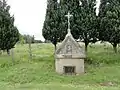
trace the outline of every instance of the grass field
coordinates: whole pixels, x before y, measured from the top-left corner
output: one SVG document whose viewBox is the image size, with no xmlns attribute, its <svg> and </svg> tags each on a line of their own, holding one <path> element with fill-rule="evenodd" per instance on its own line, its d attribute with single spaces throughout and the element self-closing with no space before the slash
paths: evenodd
<svg viewBox="0 0 120 90">
<path fill-rule="evenodd" d="M 111 46 L 109 45 L 105 46 L 101 44 L 99 44 L 93 45 L 88 47 L 88 58 L 86 61 L 89 63 L 85 63 L 85 72 L 87 73 L 77 76 L 72 76 L 60 75 L 55 72 L 54 67 L 54 47 L 50 44 L 33 44 L 32 47 L 33 56 L 33 60 L 29 60 L 28 45 L 16 45 L 16 47 L 14 50 L 14 64 L 13 64 L 11 56 L 6 55 L 6 53 L 0 55 L 0 90 L 120 90 L 120 50 L 118 47 L 118 52 L 116 55 L 113 51 Z"/>
</svg>

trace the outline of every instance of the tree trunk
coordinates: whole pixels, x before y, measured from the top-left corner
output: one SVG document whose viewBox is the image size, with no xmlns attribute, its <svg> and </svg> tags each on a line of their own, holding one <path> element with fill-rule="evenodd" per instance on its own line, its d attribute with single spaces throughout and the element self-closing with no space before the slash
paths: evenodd
<svg viewBox="0 0 120 90">
<path fill-rule="evenodd" d="M 85 42 L 85 53 L 87 57 L 87 54 L 88 48 L 87 48 L 89 43 L 87 42 Z"/>
<path fill-rule="evenodd" d="M 57 42 L 55 38 L 52 42 L 52 43 L 54 46 L 54 56 L 56 51 L 57 46 L 56 48 Z"/>
<path fill-rule="evenodd" d="M 54 45 L 54 57 L 56 55 L 56 51 L 57 47 L 55 43 Z"/>
<path fill-rule="evenodd" d="M 54 45 L 54 68 L 55 70 L 55 66 L 56 58 L 56 51 L 57 47 L 55 43 Z"/>
<path fill-rule="evenodd" d="M 1 56 L 2 52 L 0 49 L 0 54 Z"/>
<path fill-rule="evenodd" d="M 117 43 L 113 43 L 112 45 L 113 45 L 114 52 L 117 53 Z"/>
<path fill-rule="evenodd" d="M 10 56 L 10 52 L 8 48 L 7 50 L 7 54 Z"/>
<path fill-rule="evenodd" d="M 57 48 L 56 44 L 55 43 L 54 48 L 55 46 L 55 52 Z"/>
<path fill-rule="evenodd" d="M 87 42 L 85 42 L 85 51 L 87 55 L 88 48 L 87 48 L 89 43 Z"/>
</svg>

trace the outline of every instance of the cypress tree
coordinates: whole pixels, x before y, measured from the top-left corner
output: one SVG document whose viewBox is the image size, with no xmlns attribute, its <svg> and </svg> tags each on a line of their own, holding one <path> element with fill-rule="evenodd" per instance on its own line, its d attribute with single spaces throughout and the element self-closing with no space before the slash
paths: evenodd
<svg viewBox="0 0 120 90">
<path fill-rule="evenodd" d="M 3 3 L 1 0 L 0 5 L 0 49 L 3 50 L 7 50 L 7 51 L 9 55 L 9 49 L 14 48 L 14 46 L 17 42 L 19 39 L 19 33 L 17 27 L 14 26 L 14 16 L 11 16 L 9 12 L 10 8 L 9 4 L 8 6 L 5 0 L 3 0 Z"/>
<path fill-rule="evenodd" d="M 97 41 L 98 33 L 97 28 L 96 28 L 98 24 L 96 13 L 95 11 L 96 9 L 94 8 L 96 4 L 95 1 L 96 0 L 60 0 L 60 3 L 57 3 L 57 0 L 47 0 L 49 1 L 48 3 L 46 15 L 46 19 L 44 23 L 43 31 L 43 35 L 45 39 L 49 40 L 56 46 L 57 42 L 62 41 L 64 39 L 67 32 L 68 25 L 67 20 L 68 19 L 64 16 L 69 12 L 73 15 L 73 18 L 70 19 L 71 25 L 71 32 L 73 36 L 75 39 L 79 39 L 83 40 L 84 43 L 85 41 L 86 53 L 87 51 L 87 47 L 90 42 L 95 42 Z M 55 41 L 56 43 L 54 43 Z"/>
<path fill-rule="evenodd" d="M 59 40 L 60 42 L 60 30 L 59 29 L 60 25 L 59 24 L 60 20 L 60 16 L 58 15 L 60 15 L 58 11 L 58 4 L 57 0 L 47 0 L 47 7 L 46 14 L 46 18 L 44 22 L 44 26 L 42 31 L 43 33 L 43 35 L 45 39 L 51 41 L 54 45 L 56 50 L 56 45 Z"/>
<path fill-rule="evenodd" d="M 87 47 L 89 43 L 95 43 L 98 39 L 98 28 L 97 30 L 98 24 L 98 17 L 96 15 L 96 7 L 95 9 L 96 4 L 96 0 L 80 0 L 80 3 L 78 8 L 77 11 L 75 22 L 78 29 L 77 33 L 79 34 L 76 34 L 80 39 L 82 41 L 85 43 L 85 50 L 87 54 Z"/>
<path fill-rule="evenodd" d="M 118 0 L 101 0 L 100 11 L 99 16 L 100 20 L 100 24 L 99 37 L 100 35 L 99 39 L 103 41 L 107 41 L 112 44 L 113 48 L 116 54 L 117 52 L 117 46 L 119 42 L 120 44 L 120 1 Z"/>
</svg>

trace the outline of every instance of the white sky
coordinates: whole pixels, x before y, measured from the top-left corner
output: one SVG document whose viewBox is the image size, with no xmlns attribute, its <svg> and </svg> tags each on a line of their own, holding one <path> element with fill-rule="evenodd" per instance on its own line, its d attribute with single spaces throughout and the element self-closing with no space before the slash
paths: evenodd
<svg viewBox="0 0 120 90">
<path fill-rule="evenodd" d="M 35 39 L 45 40 L 44 39 L 42 36 L 42 33 L 43 23 L 45 19 L 46 10 L 47 4 L 47 0 L 8 0 L 8 2 L 7 2 L 11 7 L 11 12 L 12 16 L 14 13 L 15 19 L 15 24 L 19 30 L 20 33 L 23 34 L 27 34 L 34 35 L 35 37 Z M 99 0 L 98 0 L 98 2 L 99 4 Z"/>
<path fill-rule="evenodd" d="M 47 4 L 47 0 L 8 0 L 7 2 L 11 7 L 11 12 L 12 16 L 14 13 L 15 19 L 15 24 L 18 28 L 20 33 L 24 34 L 28 34 L 33 35 L 37 38 L 36 39 L 44 40 L 42 36 L 42 31 L 43 23 L 45 19 L 46 10 Z"/>
</svg>

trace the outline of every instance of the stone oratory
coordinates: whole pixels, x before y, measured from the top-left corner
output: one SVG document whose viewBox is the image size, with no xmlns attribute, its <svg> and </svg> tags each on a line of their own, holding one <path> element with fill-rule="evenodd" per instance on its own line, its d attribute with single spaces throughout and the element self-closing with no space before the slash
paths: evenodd
<svg viewBox="0 0 120 90">
<path fill-rule="evenodd" d="M 55 64 L 56 72 L 60 74 L 79 74 L 84 73 L 84 59 L 86 58 L 85 51 L 79 44 L 80 43 L 76 42 L 71 33 L 70 28 L 70 17 L 74 16 L 69 14 L 71 13 L 68 12 L 68 15 L 64 15 L 68 17 L 68 32 L 65 38 L 59 46 L 56 51 L 55 56 Z"/>
</svg>

